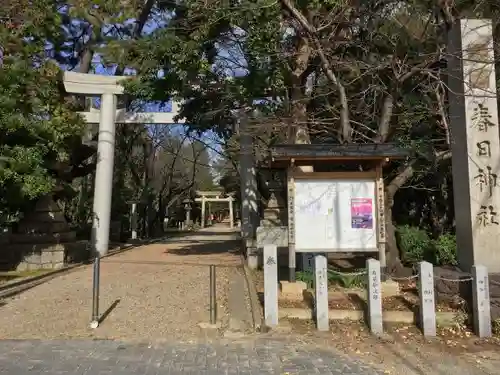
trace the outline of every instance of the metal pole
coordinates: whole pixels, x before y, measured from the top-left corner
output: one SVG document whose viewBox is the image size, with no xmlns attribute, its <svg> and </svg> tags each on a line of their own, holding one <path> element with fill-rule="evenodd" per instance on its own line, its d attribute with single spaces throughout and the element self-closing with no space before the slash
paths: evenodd
<svg viewBox="0 0 500 375">
<path fill-rule="evenodd" d="M 94 260 L 93 273 L 93 288 L 92 311 L 92 319 L 90 324 L 91 328 L 97 328 L 99 324 L 99 298 L 100 276 L 100 255 L 97 253 Z"/>
<path fill-rule="evenodd" d="M 217 308 L 216 301 L 216 270 L 215 265 L 210 265 L 210 324 L 211 324 L 215 325 L 216 323 L 217 316 L 216 312 Z"/>
</svg>

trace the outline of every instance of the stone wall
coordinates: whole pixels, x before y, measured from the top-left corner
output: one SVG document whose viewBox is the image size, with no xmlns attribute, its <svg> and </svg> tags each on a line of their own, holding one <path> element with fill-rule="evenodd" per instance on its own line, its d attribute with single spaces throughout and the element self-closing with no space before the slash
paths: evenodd
<svg viewBox="0 0 500 375">
<path fill-rule="evenodd" d="M 2 233 L 1 240 L 2 244 L 0 250 L 0 267 L 4 270 L 16 270 L 20 271 L 42 269 L 55 269 L 63 267 L 65 263 L 78 262 L 89 259 L 90 254 L 86 241 L 76 241 L 76 233 L 71 230 L 58 204 L 54 202 L 51 196 L 45 196 L 38 201 L 33 211 L 28 213 L 19 223 L 16 233 Z"/>
<path fill-rule="evenodd" d="M 90 259 L 90 249 L 88 246 L 88 241 L 77 241 L 69 243 L 43 243 L 39 244 L 25 243 L 17 243 L 3 244 L 0 253 L 0 268 L 5 271 L 10 270 L 21 271 L 43 269 L 56 269 L 61 268 L 66 264 L 81 262 Z"/>
</svg>

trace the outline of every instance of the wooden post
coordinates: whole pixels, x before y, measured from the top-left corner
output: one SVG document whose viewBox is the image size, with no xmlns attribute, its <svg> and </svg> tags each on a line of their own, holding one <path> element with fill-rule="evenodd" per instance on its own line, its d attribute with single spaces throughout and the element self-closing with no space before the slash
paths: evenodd
<svg viewBox="0 0 500 375">
<path fill-rule="evenodd" d="M 289 270 L 289 282 L 295 282 L 296 278 L 295 274 L 296 268 L 296 260 L 295 237 L 295 215 L 294 208 L 295 192 L 294 179 L 292 175 L 293 167 L 289 167 L 288 171 L 287 180 L 288 202 L 288 235 L 289 239 L 288 243 L 289 251 L 289 260 L 288 264 Z"/>
<path fill-rule="evenodd" d="M 379 260 L 381 264 L 382 269 L 384 270 L 386 266 L 386 234 L 385 211 L 385 193 L 383 175 L 382 169 L 382 165 L 378 164 L 376 168 L 376 184 L 375 182 L 376 189 L 375 194 L 376 200 L 377 219 L 378 227 L 377 236 L 378 240 Z"/>
</svg>

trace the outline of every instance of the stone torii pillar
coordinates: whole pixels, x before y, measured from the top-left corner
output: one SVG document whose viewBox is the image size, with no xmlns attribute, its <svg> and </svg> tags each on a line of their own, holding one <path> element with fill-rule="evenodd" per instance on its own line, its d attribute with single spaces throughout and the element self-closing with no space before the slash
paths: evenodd
<svg viewBox="0 0 500 375">
<path fill-rule="evenodd" d="M 69 76 L 67 71 L 65 75 L 64 84 L 65 88 L 68 93 L 92 95 L 101 95 L 101 105 L 99 121 L 98 142 L 98 152 L 94 192 L 93 209 L 92 243 L 97 254 L 101 256 L 108 252 L 111 211 L 112 185 L 114 162 L 115 132 L 115 117 L 117 101 L 116 95 L 124 94 L 124 88 L 117 83 L 123 77 L 103 76 L 80 74 L 75 73 Z"/>
<path fill-rule="evenodd" d="M 130 76 L 109 76 L 71 72 L 64 72 L 64 89 L 69 93 L 92 96 L 101 96 L 101 110 L 92 109 L 87 112 L 80 112 L 86 123 L 99 123 L 98 150 L 98 158 L 94 191 L 93 221 L 92 242 L 96 252 L 101 256 L 106 254 L 108 250 L 111 209 L 112 181 L 114 162 L 115 123 L 138 124 L 166 124 L 183 123 L 185 120 L 174 120 L 179 110 L 180 102 L 172 102 L 172 112 L 128 112 L 122 109 L 116 110 L 117 96 L 125 93 L 121 82 L 132 77 Z"/>
</svg>

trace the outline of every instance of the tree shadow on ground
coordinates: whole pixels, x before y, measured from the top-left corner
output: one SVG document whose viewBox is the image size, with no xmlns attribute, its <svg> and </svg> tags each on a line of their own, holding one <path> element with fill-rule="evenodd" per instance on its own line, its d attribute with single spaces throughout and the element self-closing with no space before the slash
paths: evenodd
<svg viewBox="0 0 500 375">
<path fill-rule="evenodd" d="M 181 255 L 200 255 L 221 254 L 225 253 L 237 255 L 241 253 L 241 241 L 237 240 L 227 240 L 225 241 L 212 241 L 208 242 L 202 241 L 193 244 L 193 241 L 186 245 L 176 249 L 170 249 L 164 252 L 168 254 Z"/>
</svg>

